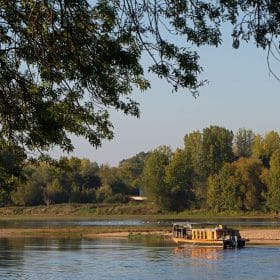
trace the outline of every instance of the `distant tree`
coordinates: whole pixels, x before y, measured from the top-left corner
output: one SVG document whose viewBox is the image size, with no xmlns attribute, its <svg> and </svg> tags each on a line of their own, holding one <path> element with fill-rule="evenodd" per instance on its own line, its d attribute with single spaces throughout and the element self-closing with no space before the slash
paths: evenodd
<svg viewBox="0 0 280 280">
<path fill-rule="evenodd" d="M 269 167 L 269 165 L 270 159 L 274 151 L 280 149 L 280 137 L 279 133 L 274 131 L 270 131 L 263 137 L 259 135 L 256 137 L 252 148 L 253 154 L 253 156 L 258 158 L 262 160 L 263 164 L 267 167 Z"/>
<path fill-rule="evenodd" d="M 224 163 L 233 161 L 233 152 L 232 148 L 233 134 L 232 132 L 222 127 L 216 126 L 211 126 L 204 129 L 202 133 L 198 131 L 195 131 L 191 133 L 186 135 L 184 139 L 186 152 L 191 160 L 194 172 L 193 177 L 193 188 L 196 198 L 197 203 L 197 207 L 206 207 L 207 193 L 207 181 L 209 176 L 218 172 Z"/>
<path fill-rule="evenodd" d="M 233 142 L 233 133 L 227 129 L 222 127 L 216 126 L 211 126 L 208 128 L 203 129 L 203 139 L 202 150 L 203 160 L 202 165 L 204 169 L 204 174 L 206 178 L 210 175 L 217 173 L 226 162 L 231 162 L 233 159 L 232 140 Z"/>
<path fill-rule="evenodd" d="M 270 162 L 270 169 L 266 171 L 263 175 L 263 180 L 267 187 L 267 191 L 265 196 L 266 198 L 266 204 L 268 209 L 276 211 L 280 211 L 280 151 L 279 149 L 275 151 L 274 151 L 271 157 Z"/>
<path fill-rule="evenodd" d="M 193 183 L 193 174 L 194 174 L 191 161 L 190 161 L 185 150 L 177 149 L 177 150 L 172 157 L 169 163 L 166 167 L 165 178 L 166 183 L 170 190 L 169 199 L 170 197 L 170 209 L 178 211 L 182 211 L 184 209 L 189 208 L 194 204 Z"/>
<path fill-rule="evenodd" d="M 101 185 L 100 179 L 98 175 L 99 168 L 97 164 L 91 162 L 87 159 L 80 159 L 76 157 L 66 158 L 68 157 L 61 157 L 59 160 L 56 168 L 53 168 L 55 173 L 54 178 L 58 179 L 61 185 L 66 192 L 70 193 L 73 191 L 75 194 L 77 191 L 76 187 L 80 190 L 86 190 L 95 189 Z M 76 188 L 72 189 L 73 185 Z"/>
<path fill-rule="evenodd" d="M 235 133 L 234 138 L 234 153 L 237 158 L 242 157 L 250 157 L 252 154 L 252 146 L 254 142 L 255 138 L 255 135 L 252 130 L 243 128 L 241 128 Z"/>
<path fill-rule="evenodd" d="M 195 131 L 185 135 L 184 139 L 185 149 L 187 155 L 190 159 L 194 171 L 197 178 L 197 179 L 201 179 L 203 176 L 203 168 L 202 164 L 203 160 L 203 153 L 202 149 L 203 145 L 203 134 L 199 131 Z"/>
<path fill-rule="evenodd" d="M 101 183 L 100 179 L 98 175 L 99 167 L 97 163 L 96 162 L 92 162 L 88 159 L 81 159 L 80 168 L 80 172 L 81 176 L 83 179 L 83 186 L 88 189 L 94 189 L 101 185 Z"/>
<path fill-rule="evenodd" d="M 205 175 L 205 171 L 203 163 L 204 159 L 203 152 L 203 134 L 199 131 L 195 131 L 188 134 L 184 137 L 185 148 L 188 159 L 189 158 L 192 165 L 193 173 L 193 190 L 195 195 L 196 201 L 196 205 L 198 208 L 205 207 L 205 203 L 207 190 L 207 182 L 206 184 L 207 176 Z"/>
<path fill-rule="evenodd" d="M 204 129 L 202 133 L 198 131 L 196 131 L 186 135 L 184 139 L 185 145 L 185 149 L 187 153 L 191 158 L 194 170 L 200 180 L 207 180 L 208 176 L 217 172 L 218 172 L 225 162 L 231 162 L 233 159 L 232 143 L 233 139 L 233 133 L 225 128 L 217 126 L 211 126 Z"/>
<path fill-rule="evenodd" d="M 207 203 L 209 208 L 217 211 L 232 210 L 239 210 L 241 209 L 238 194 L 239 186 L 237 181 L 234 175 L 234 168 L 232 164 L 226 163 L 221 169 L 219 173 L 210 176 L 208 180 L 208 184 Z"/>
<path fill-rule="evenodd" d="M 13 204 L 23 206 L 31 206 L 43 204 L 43 190 L 42 186 L 38 185 L 36 181 L 32 180 L 31 181 L 30 178 L 24 183 L 20 183 L 15 191 L 11 193 L 11 199 Z"/>
<path fill-rule="evenodd" d="M 17 186 L 17 190 L 12 193 L 12 202 L 18 205 L 34 205 L 42 203 L 48 204 L 50 203 L 73 202 L 78 202 L 82 203 L 95 201 L 95 190 L 102 184 L 98 175 L 99 168 L 96 163 L 92 163 L 87 159 L 81 159 L 74 157 L 70 158 L 62 157 L 54 165 L 44 162 L 29 163 L 24 170 L 24 173 L 26 180 Z"/>
<path fill-rule="evenodd" d="M 147 159 L 145 163 L 143 174 L 143 179 L 145 194 L 149 196 L 153 200 L 154 200 L 159 207 L 166 210 L 170 210 L 171 208 L 170 189 L 168 185 L 165 180 L 165 170 L 170 161 L 172 153 L 169 147 L 163 146 L 165 147 L 160 147 L 151 153 Z"/>
<path fill-rule="evenodd" d="M 132 157 L 128 159 L 124 160 L 121 161 L 118 168 L 120 176 L 125 183 L 131 190 L 131 192 L 135 194 L 139 194 L 139 189 L 143 190 L 143 186 L 141 184 L 141 175 L 143 171 L 144 167 L 145 161 L 149 155 L 149 153 L 147 153 L 141 152 Z"/>
<path fill-rule="evenodd" d="M 51 182 L 47 184 L 46 188 L 44 190 L 44 194 L 47 200 L 48 201 L 52 204 L 56 204 L 68 202 L 69 200 L 69 196 L 70 194 L 66 192 L 66 191 L 60 183 L 58 179 L 56 179 Z"/>
<path fill-rule="evenodd" d="M 99 202 L 104 202 L 110 198 L 113 196 L 111 195 L 113 195 L 111 186 L 107 184 L 104 184 L 100 186 L 96 191 L 96 201 Z"/>
<path fill-rule="evenodd" d="M 23 171 L 24 175 L 26 179 L 17 186 L 16 190 L 12 193 L 11 198 L 13 203 L 17 205 L 27 206 L 34 205 L 43 204 L 44 202 L 43 191 L 47 184 L 51 182 L 53 178 L 52 172 L 49 165 L 42 162 L 38 163 L 34 163 L 28 162 Z"/>
<path fill-rule="evenodd" d="M 86 188 L 78 186 L 74 182 L 71 187 L 71 194 L 70 192 L 69 202 L 74 203 L 94 203 L 96 200 L 96 190 L 91 188 L 91 189 Z"/>
<path fill-rule="evenodd" d="M 264 199 L 263 195 L 265 191 L 265 186 L 262 182 L 261 177 L 263 170 L 263 166 L 260 160 L 252 158 L 240 158 L 239 160 L 232 163 L 226 163 L 222 168 L 218 174 L 210 176 L 208 183 L 208 194 L 207 198 L 208 206 L 217 210 L 245 210 L 249 211 L 262 209 L 264 205 Z"/>
<path fill-rule="evenodd" d="M 125 194 L 130 194 L 131 189 L 130 188 L 128 184 L 127 186 L 126 180 L 122 178 L 122 174 L 119 169 L 120 168 L 114 167 L 109 167 L 111 166 L 104 164 L 106 165 L 101 165 L 99 169 L 98 176 L 99 176 L 101 181 L 101 185 L 106 185 L 110 186 L 113 195 L 118 193 Z"/>
<path fill-rule="evenodd" d="M 266 189 L 264 184 L 262 183 L 261 176 L 264 167 L 261 161 L 257 159 L 251 158 L 241 158 L 232 164 L 236 167 L 235 176 L 239 183 L 240 187 L 239 190 L 244 210 L 259 210 L 263 208 L 264 204 L 264 199 L 263 195 Z"/>
</svg>

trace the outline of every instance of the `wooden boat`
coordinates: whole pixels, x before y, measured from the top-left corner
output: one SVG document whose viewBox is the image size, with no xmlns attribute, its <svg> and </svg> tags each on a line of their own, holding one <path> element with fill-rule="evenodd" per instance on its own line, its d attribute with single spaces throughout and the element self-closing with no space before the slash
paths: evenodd
<svg viewBox="0 0 280 280">
<path fill-rule="evenodd" d="M 219 225 L 210 229 L 209 224 L 198 224 L 182 223 L 178 223 L 173 225 L 172 236 L 173 240 L 179 245 L 185 245 L 190 244 L 203 245 L 201 246 L 209 245 L 223 247 L 224 249 L 229 248 L 240 248 L 244 247 L 247 240 L 241 237 L 239 231 L 235 229 L 229 228 L 223 225 Z"/>
</svg>

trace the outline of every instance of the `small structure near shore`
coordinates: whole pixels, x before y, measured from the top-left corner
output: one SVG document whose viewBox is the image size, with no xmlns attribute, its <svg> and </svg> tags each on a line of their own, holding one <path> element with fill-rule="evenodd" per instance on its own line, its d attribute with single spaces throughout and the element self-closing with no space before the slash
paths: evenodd
<svg viewBox="0 0 280 280">
<path fill-rule="evenodd" d="M 143 196 L 130 196 L 130 199 L 134 201 L 139 201 L 139 202 L 147 200 L 147 197 Z"/>
</svg>

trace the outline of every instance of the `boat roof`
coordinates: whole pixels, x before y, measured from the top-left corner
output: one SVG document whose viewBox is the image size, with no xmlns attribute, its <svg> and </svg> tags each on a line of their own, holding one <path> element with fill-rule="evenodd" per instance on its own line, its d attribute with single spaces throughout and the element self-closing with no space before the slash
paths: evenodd
<svg viewBox="0 0 280 280">
<path fill-rule="evenodd" d="M 225 226 L 220 224 L 212 223 L 204 223 L 188 222 L 179 222 L 177 223 L 173 223 L 173 227 L 175 226 L 188 228 L 192 229 L 205 228 L 222 228 L 220 229 L 227 227 Z"/>
</svg>

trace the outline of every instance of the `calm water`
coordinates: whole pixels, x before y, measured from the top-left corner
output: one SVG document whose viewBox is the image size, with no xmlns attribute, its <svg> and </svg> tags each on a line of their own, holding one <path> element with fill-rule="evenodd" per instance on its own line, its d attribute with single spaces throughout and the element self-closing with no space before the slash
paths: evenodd
<svg viewBox="0 0 280 280">
<path fill-rule="evenodd" d="M 249 247 L 237 250 L 225 250 L 213 248 L 206 248 L 192 247 L 181 249 L 170 243 L 146 241 L 135 241 L 116 239 L 91 240 L 81 239 L 63 239 L 28 238 L 24 239 L 0 239 L 0 279 L 10 280 L 15 279 L 46 279 L 50 280 L 55 279 L 95 279 L 99 280 L 106 279 L 139 279 L 143 280 L 198 279 L 280 279 L 280 247 Z"/>
<path fill-rule="evenodd" d="M 163 226 L 171 226 L 174 222 L 183 221 L 181 220 L 142 220 L 138 219 L 132 220 L 102 220 L 91 219 L 87 220 L 40 220 L 42 221 L 34 220 L 36 221 L 28 220 L 24 221 L 20 220 L 0 220 L 0 228 L 35 228 L 58 227 L 71 227 L 76 226 L 80 227 L 109 226 L 131 226 L 140 227 L 144 225 Z M 271 219 L 263 218 L 265 219 L 257 218 L 259 219 L 249 218 L 238 219 L 230 218 L 218 218 L 200 219 L 192 218 L 187 221 L 194 222 L 205 222 L 212 223 L 215 225 L 220 223 L 225 224 L 229 226 L 245 226 L 268 227 L 266 226 L 275 227 L 280 227 L 280 219 Z"/>
</svg>

